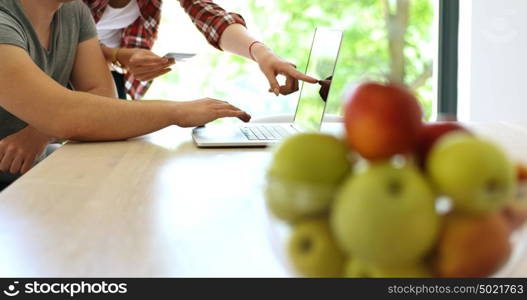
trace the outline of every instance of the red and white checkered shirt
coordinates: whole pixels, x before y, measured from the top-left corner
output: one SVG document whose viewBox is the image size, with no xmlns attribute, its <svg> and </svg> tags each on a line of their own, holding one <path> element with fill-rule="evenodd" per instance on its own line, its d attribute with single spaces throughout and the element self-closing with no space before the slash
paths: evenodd
<svg viewBox="0 0 527 300">
<path fill-rule="evenodd" d="M 180 0 L 180 4 L 189 16 L 198 29 L 203 33 L 209 43 L 220 50 L 219 43 L 222 34 L 229 25 L 237 23 L 246 26 L 243 17 L 239 14 L 227 12 L 211 0 Z M 157 36 L 161 15 L 162 0 L 137 0 L 141 15 L 138 19 L 123 31 L 121 42 L 121 48 L 133 48 L 152 49 Z M 147 82 L 135 80 L 132 74 L 127 72 L 125 75 L 125 89 L 132 99 L 141 99 L 151 85 L 151 81 Z M 96 23 L 100 20 L 110 0 L 83 0 L 89 7 Z"/>
</svg>

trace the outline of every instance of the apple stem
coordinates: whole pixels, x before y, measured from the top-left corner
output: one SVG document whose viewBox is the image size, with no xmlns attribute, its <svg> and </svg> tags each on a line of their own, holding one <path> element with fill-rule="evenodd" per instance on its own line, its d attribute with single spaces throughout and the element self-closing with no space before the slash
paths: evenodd
<svg viewBox="0 0 527 300">
<path fill-rule="evenodd" d="M 392 180 L 388 185 L 388 190 L 391 195 L 395 195 L 396 196 L 400 194 L 403 188 L 401 184 L 398 180 Z"/>
<path fill-rule="evenodd" d="M 312 246 L 312 241 L 310 239 L 306 238 L 304 240 L 303 238 L 300 244 L 301 251 L 307 253 L 311 250 Z"/>
</svg>

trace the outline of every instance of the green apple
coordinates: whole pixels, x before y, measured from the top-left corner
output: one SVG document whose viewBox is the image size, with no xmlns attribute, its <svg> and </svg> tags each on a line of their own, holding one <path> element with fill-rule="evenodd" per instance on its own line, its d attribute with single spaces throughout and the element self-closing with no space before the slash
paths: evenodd
<svg viewBox="0 0 527 300">
<path fill-rule="evenodd" d="M 318 218 L 311 218 L 305 219 L 295 224 L 288 243 L 288 252 L 290 260 L 294 268 L 300 275 L 310 277 L 341 277 L 345 259 L 344 255 L 338 247 L 332 235 L 327 218 L 320 217 Z"/>
<path fill-rule="evenodd" d="M 418 263 L 410 265 L 390 268 L 371 266 L 371 277 L 376 278 L 429 278 L 433 277 L 433 272 L 432 274 L 431 269 L 422 263 Z"/>
<path fill-rule="evenodd" d="M 305 183 L 285 180 L 268 176 L 265 188 L 265 194 L 267 206 L 274 216 L 281 220 L 289 222 L 294 222 L 300 219 L 307 217 L 320 215 L 326 213 L 329 209 L 329 204 L 333 201 L 335 193 L 337 189 L 336 185 Z"/>
<path fill-rule="evenodd" d="M 513 164 L 502 150 L 492 142 L 464 133 L 454 132 L 443 136 L 432 149 L 427 161 L 427 169 L 434 184 L 440 192 L 452 198 L 455 210 L 471 213 L 484 213 L 499 210 L 510 200 L 512 200 L 516 189 L 515 169 Z"/>
<path fill-rule="evenodd" d="M 393 267 L 380 267 L 366 264 L 356 259 L 347 260 L 344 271 L 344 277 L 353 278 L 424 278 L 433 277 L 429 267 L 422 263 L 417 263 L 403 266 Z"/>
<path fill-rule="evenodd" d="M 350 169 L 349 151 L 345 144 L 334 136 L 318 133 L 301 133 L 292 136 L 286 139 L 276 148 L 272 161 L 268 170 L 268 175 L 287 180 L 307 183 L 336 185 L 344 179 Z"/>
<path fill-rule="evenodd" d="M 277 147 L 275 151 L 267 173 L 267 181 L 265 192 L 268 207 L 275 216 L 286 221 L 294 221 L 303 217 L 322 213 L 328 210 L 329 206 L 340 183 L 348 174 L 351 167 L 350 154 L 345 144 L 333 136 L 317 133 L 301 133 L 288 138 Z"/>
<path fill-rule="evenodd" d="M 347 278 L 370 278 L 372 277 L 372 273 L 369 267 L 357 259 L 351 258 L 346 261 L 343 273 L 343 276 Z"/>
<path fill-rule="evenodd" d="M 394 268 L 415 264 L 421 260 L 435 244 L 440 224 L 440 218 L 435 209 L 435 194 L 427 182 L 416 167 L 408 163 L 398 167 L 388 162 L 378 162 L 372 164 L 364 171 L 351 177 L 344 184 L 331 208 L 331 225 L 337 241 L 347 254 L 367 265 Z"/>
</svg>

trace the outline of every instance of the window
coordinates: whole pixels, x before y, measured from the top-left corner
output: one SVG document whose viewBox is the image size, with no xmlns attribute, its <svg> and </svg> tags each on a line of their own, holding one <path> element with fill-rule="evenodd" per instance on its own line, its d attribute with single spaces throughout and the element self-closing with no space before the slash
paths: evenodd
<svg viewBox="0 0 527 300">
<path fill-rule="evenodd" d="M 415 92 L 423 106 L 427 120 L 435 117 L 437 93 L 434 74 L 437 51 L 436 19 L 437 1 L 427 0 L 335 0 L 331 1 L 309 0 L 236 0 L 222 1 L 216 0 L 218 4 L 230 11 L 234 11 L 243 15 L 248 24 L 249 30 L 256 38 L 264 42 L 279 55 L 297 64 L 299 70 L 305 70 L 309 49 L 316 26 L 344 29 L 345 35 L 333 85 L 328 100 L 327 113 L 341 114 L 343 94 L 350 85 L 367 80 L 384 80 L 388 78 L 405 84 Z M 165 1 L 160 32 L 154 51 L 162 56 L 165 52 L 192 52 L 200 54 L 189 61 L 174 66 L 174 71 L 155 81 L 146 98 L 179 100 L 186 99 L 195 99 L 207 96 L 228 101 L 246 110 L 255 117 L 273 114 L 294 114 L 299 93 L 277 97 L 269 93 L 267 81 L 255 63 L 230 55 L 225 55 L 208 45 L 203 37 L 195 28 L 176 1 Z"/>
</svg>

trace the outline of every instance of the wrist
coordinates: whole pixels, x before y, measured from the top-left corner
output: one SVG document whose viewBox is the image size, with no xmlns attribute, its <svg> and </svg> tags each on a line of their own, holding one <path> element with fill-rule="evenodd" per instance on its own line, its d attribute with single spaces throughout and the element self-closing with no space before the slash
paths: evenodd
<svg viewBox="0 0 527 300">
<path fill-rule="evenodd" d="M 260 42 L 257 42 L 252 45 L 250 49 L 250 54 L 252 57 L 256 62 L 260 62 L 263 58 L 272 55 L 272 51 L 264 44 Z"/>
<path fill-rule="evenodd" d="M 183 111 L 184 107 L 184 106 L 183 102 L 177 101 L 172 101 L 168 104 L 172 107 L 170 108 L 172 109 L 166 110 L 171 112 L 170 119 L 171 117 L 171 124 L 174 125 L 182 127 L 183 121 L 184 123 L 185 112 Z"/>
<path fill-rule="evenodd" d="M 110 64 L 118 66 L 121 68 L 127 68 L 131 54 L 129 53 L 131 49 L 125 48 L 113 48 L 107 47 L 102 44 L 103 53 L 107 62 Z"/>
<path fill-rule="evenodd" d="M 111 61 L 113 65 L 123 68 L 125 68 L 124 57 L 123 55 L 124 49 L 120 48 L 114 48 L 116 49 L 112 49 L 112 56 Z"/>
</svg>

